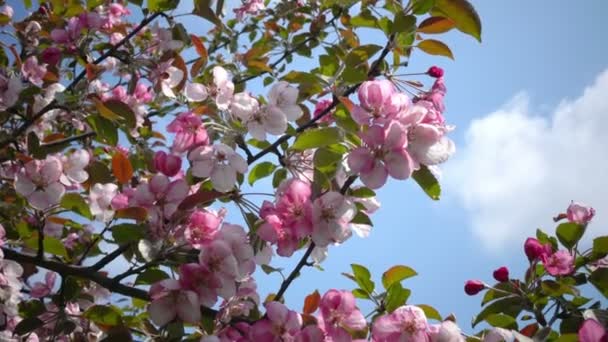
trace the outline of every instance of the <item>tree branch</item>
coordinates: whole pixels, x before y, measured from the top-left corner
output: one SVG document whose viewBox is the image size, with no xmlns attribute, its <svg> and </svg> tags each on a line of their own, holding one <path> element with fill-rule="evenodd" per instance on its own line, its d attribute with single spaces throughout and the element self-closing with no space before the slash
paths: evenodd
<svg viewBox="0 0 608 342">
<path fill-rule="evenodd" d="M 119 256 L 124 252 L 131 247 L 130 243 L 120 245 L 117 249 L 105 256 L 96 263 L 90 267 L 92 270 L 97 271 L 101 269 L 111 262 Z"/>
</svg>

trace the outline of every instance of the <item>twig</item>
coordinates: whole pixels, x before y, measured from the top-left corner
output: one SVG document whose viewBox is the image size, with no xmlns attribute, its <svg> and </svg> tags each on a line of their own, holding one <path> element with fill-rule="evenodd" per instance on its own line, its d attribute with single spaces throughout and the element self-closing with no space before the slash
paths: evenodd
<svg viewBox="0 0 608 342">
<path fill-rule="evenodd" d="M 96 132 L 88 132 L 63 139 L 53 141 L 49 143 L 43 144 L 40 146 L 41 148 L 59 146 L 64 144 L 68 144 L 72 142 L 91 137 L 94 137 L 96 134 Z"/>
<path fill-rule="evenodd" d="M 127 243 L 118 247 L 118 248 L 101 259 L 96 263 L 89 268 L 96 271 L 97 271 L 101 269 L 119 256 L 124 252 L 131 247 L 131 243 Z"/>
<path fill-rule="evenodd" d="M 300 270 L 305 266 L 308 258 L 314 249 L 315 247 L 315 243 L 311 242 L 308 248 L 294 269 L 290 273 L 286 279 L 282 282 L 279 290 L 277 294 L 273 300 L 276 301 L 280 301 L 282 297 L 290 285 L 293 281 L 299 274 Z"/>
<path fill-rule="evenodd" d="M 111 226 L 108 223 L 100 233 L 87 247 L 81 256 L 78 262 L 77 263 L 78 265 L 82 265 L 83 261 L 84 261 L 88 254 L 92 249 L 103 237 L 103 236 Z"/>
</svg>

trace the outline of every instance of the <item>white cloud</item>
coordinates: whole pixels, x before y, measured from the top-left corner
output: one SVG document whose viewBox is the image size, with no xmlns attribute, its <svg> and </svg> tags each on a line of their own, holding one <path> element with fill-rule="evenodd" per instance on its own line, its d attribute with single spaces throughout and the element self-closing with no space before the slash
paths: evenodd
<svg viewBox="0 0 608 342">
<path fill-rule="evenodd" d="M 455 196 L 468 212 L 472 231 L 488 250 L 501 251 L 522 244 L 524 238 L 533 234 L 541 226 L 549 232 L 553 232 L 552 216 L 565 209 L 571 200 L 587 203 L 596 208 L 597 216 L 590 228 L 597 231 L 589 235 L 608 233 L 608 69 L 575 100 L 564 100 L 547 116 L 535 115 L 526 94 L 518 94 L 508 103 L 498 110 L 472 122 L 466 131 L 465 144 L 461 146 L 454 160 L 447 163 L 444 175 L 448 196 Z"/>
</svg>

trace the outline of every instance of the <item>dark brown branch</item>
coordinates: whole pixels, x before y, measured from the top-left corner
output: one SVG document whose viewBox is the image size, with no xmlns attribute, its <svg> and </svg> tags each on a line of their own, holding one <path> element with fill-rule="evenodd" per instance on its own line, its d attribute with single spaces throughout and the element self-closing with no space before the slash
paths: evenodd
<svg viewBox="0 0 608 342">
<path fill-rule="evenodd" d="M 36 256 L 18 252 L 8 248 L 2 248 L 5 259 L 11 260 L 22 263 L 29 263 L 58 273 L 63 276 L 73 276 L 90 280 L 104 287 L 112 292 L 127 296 L 144 300 L 149 300 L 149 296 L 147 292 L 143 290 L 121 284 L 88 267 L 70 265 L 65 263 L 48 260 L 39 260 Z"/>
<path fill-rule="evenodd" d="M 127 243 L 118 247 L 117 249 L 105 256 L 96 263 L 90 267 L 93 270 L 97 271 L 101 269 L 121 255 L 124 252 L 131 247 L 131 244 Z"/>
<path fill-rule="evenodd" d="M 280 301 L 282 297 L 290 285 L 293 281 L 299 274 L 300 270 L 307 264 L 307 259 L 311 254 L 315 247 L 315 243 L 311 242 L 308 248 L 296 266 L 291 272 L 286 279 L 282 282 L 279 290 L 277 294 L 273 300 L 276 301 Z"/>
<path fill-rule="evenodd" d="M 75 141 L 82 140 L 83 140 L 90 137 L 94 137 L 96 134 L 96 132 L 87 132 L 82 134 L 81 134 L 70 137 L 63 139 L 53 141 L 49 143 L 43 144 L 39 147 L 50 147 L 59 146 L 64 144 L 68 144 Z"/>
</svg>

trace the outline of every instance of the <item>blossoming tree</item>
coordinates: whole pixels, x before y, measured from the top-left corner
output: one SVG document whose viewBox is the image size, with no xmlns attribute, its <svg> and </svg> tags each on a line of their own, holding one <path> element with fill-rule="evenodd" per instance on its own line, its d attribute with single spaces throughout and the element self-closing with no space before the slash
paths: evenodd
<svg viewBox="0 0 608 342">
<path fill-rule="evenodd" d="M 524 244 L 530 266 L 523 280 L 513 279 L 505 267 L 495 270 L 496 286 L 473 280 L 464 285 L 467 295 L 485 291 L 484 307 L 473 323 L 484 321 L 491 327 L 466 336 L 452 316 L 442 317 L 433 307 L 407 305 L 410 292 L 401 282 L 417 273 L 400 264 L 381 273 L 382 289 L 377 288 L 368 269 L 355 263 L 347 277 L 355 281 L 355 289 L 332 289 L 322 295 L 312 289 L 301 310 L 286 306 L 282 297 L 304 267 L 321 263 L 329 250 L 346 242 L 352 234 L 369 235 L 372 224 L 371 215 L 380 207 L 373 191 L 384 186 L 389 178 L 415 181 L 431 199 L 439 199 L 438 167 L 456 151 L 444 116 L 445 76 L 438 66 L 412 75 L 402 73 L 413 50 L 452 58 L 450 47 L 433 36 L 456 29 L 481 41 L 481 19 L 467 0 L 245 1 L 226 14 L 224 1 L 195 0 L 190 14 L 211 25 L 207 36 L 190 35 L 175 10 L 179 1 L 117 2 L 102 0 L 55 0 L 34 6 L 26 0 L 24 5 L 33 12 L 17 21 L 10 3 L 0 8 L 0 183 L 0 336 L 1 340 L 119 341 L 139 340 L 180 341 L 411 341 L 514 340 L 607 341 L 605 303 L 582 296 L 577 286 L 591 282 L 604 297 L 608 294 L 608 271 L 604 257 L 608 252 L 608 237 L 594 238 L 592 249 L 579 249 L 579 241 L 594 213 L 591 208 L 572 203 L 553 237 L 541 231 Z M 275 293 L 261 302 L 253 271 L 273 272 L 272 257 L 292 257 L 297 250 L 305 251 Z M 272 179 L 270 199 L 260 203 L 247 189 L 266 176 Z M 297 71 L 299 56 L 318 58 L 318 65 L 309 71 Z M 366 28 L 385 42 L 367 43 L 357 35 Z M 375 309 L 366 317 L 359 309 L 355 300 L 370 301 Z M 239 222 L 225 222 L 228 206 L 243 216 Z M 435 81 L 427 88 L 418 78 Z"/>
</svg>

